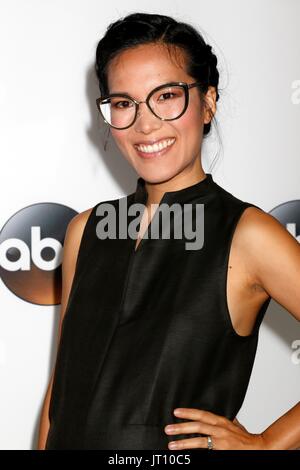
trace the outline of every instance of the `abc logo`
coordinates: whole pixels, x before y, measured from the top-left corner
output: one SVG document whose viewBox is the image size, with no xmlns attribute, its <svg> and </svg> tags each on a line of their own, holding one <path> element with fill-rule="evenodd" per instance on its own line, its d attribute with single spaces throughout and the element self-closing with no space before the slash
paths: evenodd
<svg viewBox="0 0 300 470">
<path fill-rule="evenodd" d="M 26 207 L 17 212 L 6 222 L 0 233 L 0 275 L 4 283 L 9 290 L 22 299 L 34 304 L 45 305 L 55 305 L 60 303 L 61 295 L 61 271 L 62 249 L 67 226 L 71 219 L 78 213 L 74 210 L 64 205 L 53 203 L 38 203 Z"/>
<path fill-rule="evenodd" d="M 300 200 L 293 200 L 281 204 L 277 206 L 269 212 L 273 216 L 294 236 L 300 244 Z"/>
</svg>

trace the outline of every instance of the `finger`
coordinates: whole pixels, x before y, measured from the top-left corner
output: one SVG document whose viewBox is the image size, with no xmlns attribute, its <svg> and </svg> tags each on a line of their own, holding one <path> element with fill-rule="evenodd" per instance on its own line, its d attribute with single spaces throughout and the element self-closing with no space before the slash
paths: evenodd
<svg viewBox="0 0 300 470">
<path fill-rule="evenodd" d="M 169 435 L 183 434 L 194 433 L 204 434 L 208 435 L 217 433 L 217 427 L 209 424 L 198 421 L 190 421 L 192 422 L 181 423 L 169 425 L 164 428 L 165 432 Z"/>
<path fill-rule="evenodd" d="M 226 417 L 204 410 L 197 409 L 191 408 L 178 408 L 173 411 L 175 415 L 181 418 L 185 418 L 194 420 L 198 420 L 205 423 L 215 426 L 218 425 L 223 426 L 231 423 Z"/>
<path fill-rule="evenodd" d="M 197 438 L 191 438 L 178 440 L 169 442 L 168 447 L 170 449 L 184 449 L 203 448 L 208 448 L 208 441 L 206 437 L 205 438 L 201 437 Z"/>
</svg>

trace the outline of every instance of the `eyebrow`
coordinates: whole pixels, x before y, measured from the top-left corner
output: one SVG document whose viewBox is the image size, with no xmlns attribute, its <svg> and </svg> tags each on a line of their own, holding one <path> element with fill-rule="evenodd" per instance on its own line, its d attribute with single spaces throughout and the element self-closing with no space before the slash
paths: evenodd
<svg viewBox="0 0 300 470">
<path fill-rule="evenodd" d="M 125 94 L 129 95 L 131 94 L 127 91 L 117 91 L 119 90 L 115 91 L 109 92 L 109 94 Z"/>
<path fill-rule="evenodd" d="M 152 88 L 149 92 L 148 94 L 154 89 L 162 85 L 164 85 L 172 82 L 176 82 L 176 80 L 172 79 L 174 80 L 169 79 L 171 80 L 164 81 L 159 84 L 161 85 L 157 85 Z M 127 91 L 122 91 L 116 90 L 118 91 L 109 92 L 109 94 L 126 94 L 130 96 L 134 96 L 132 94 Z M 177 82 L 183 81 L 181 80 L 177 80 Z"/>
</svg>

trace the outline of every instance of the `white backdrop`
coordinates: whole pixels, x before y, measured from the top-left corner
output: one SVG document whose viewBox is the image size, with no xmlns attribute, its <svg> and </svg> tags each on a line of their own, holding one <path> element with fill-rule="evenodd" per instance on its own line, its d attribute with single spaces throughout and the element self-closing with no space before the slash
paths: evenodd
<svg viewBox="0 0 300 470">
<path fill-rule="evenodd" d="M 152 0 L 150 10 L 145 0 L 135 0 L 102 2 L 98 0 L 0 0 L 0 133 L 1 176 L 0 193 L 0 228 L 19 210 L 31 204 L 50 202 L 66 205 L 80 212 L 103 200 L 121 197 L 134 191 L 137 176 L 129 167 L 110 139 L 106 153 L 103 148 L 103 132 L 94 103 L 99 94 L 93 70 L 96 45 L 109 23 L 133 11 L 169 14 L 200 28 L 220 58 L 221 88 L 218 116 L 224 150 L 212 173 L 215 181 L 241 199 L 253 202 L 269 212 L 279 204 L 300 198 L 299 128 L 300 108 L 300 32 L 299 28 L 300 4 L 299 0 L 232 0 L 190 1 Z M 0 280 L 0 449 L 35 449 L 40 409 L 55 357 L 59 306 L 43 306 L 24 301 L 15 295 Z M 259 432 L 299 400 L 300 358 L 292 348 L 293 341 L 300 340 L 300 324 L 280 306 L 272 300 L 260 331 L 259 347 L 249 388 L 239 418 L 250 431 Z M 205 144 L 204 159 L 206 171 L 219 144 L 212 134 Z"/>
</svg>

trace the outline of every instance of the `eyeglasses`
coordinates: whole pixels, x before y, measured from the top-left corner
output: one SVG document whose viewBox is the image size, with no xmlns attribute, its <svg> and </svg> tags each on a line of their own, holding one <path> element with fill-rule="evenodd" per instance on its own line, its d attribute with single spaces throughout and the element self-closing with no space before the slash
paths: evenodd
<svg viewBox="0 0 300 470">
<path fill-rule="evenodd" d="M 164 121 L 169 121 L 177 119 L 183 115 L 188 107 L 189 99 L 189 89 L 196 86 L 204 86 L 199 82 L 188 84 L 184 82 L 169 82 L 153 89 L 148 95 L 145 101 L 139 101 L 126 94 L 113 93 L 105 97 L 101 97 L 96 100 L 97 106 L 105 122 L 110 126 L 117 129 L 126 129 L 133 125 L 137 117 L 140 103 L 146 103 L 151 112 L 158 118 Z"/>
</svg>

